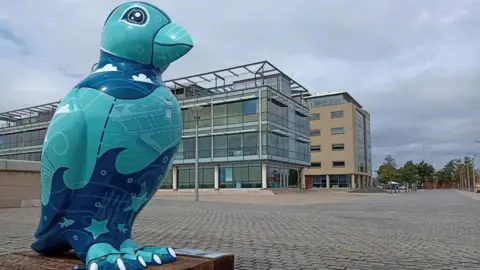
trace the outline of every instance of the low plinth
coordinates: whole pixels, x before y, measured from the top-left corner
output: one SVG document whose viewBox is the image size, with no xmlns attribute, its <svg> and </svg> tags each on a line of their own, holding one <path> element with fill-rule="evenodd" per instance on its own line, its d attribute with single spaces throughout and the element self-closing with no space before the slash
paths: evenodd
<svg viewBox="0 0 480 270">
<path fill-rule="evenodd" d="M 74 265 L 82 265 L 82 262 L 72 253 L 68 253 L 55 257 L 48 257 L 42 256 L 32 251 L 27 251 L 25 252 L 17 252 L 8 254 L 0 255 L 0 269 L 12 269 L 35 270 L 47 270 L 60 269 L 71 270 Z M 234 255 L 230 254 L 203 251 L 199 250 L 176 250 L 177 256 L 177 261 L 166 265 L 147 268 L 153 270 L 183 270 L 187 269 L 192 270 L 234 270 Z"/>
</svg>

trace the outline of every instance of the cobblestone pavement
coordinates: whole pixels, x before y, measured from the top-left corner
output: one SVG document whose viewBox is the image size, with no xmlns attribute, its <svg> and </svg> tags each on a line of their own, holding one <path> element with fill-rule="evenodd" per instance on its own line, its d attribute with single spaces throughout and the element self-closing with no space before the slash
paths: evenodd
<svg viewBox="0 0 480 270">
<path fill-rule="evenodd" d="M 369 198 L 355 201 L 289 206 L 210 202 L 195 203 L 186 201 L 155 200 L 151 202 L 138 219 L 135 230 L 135 238 L 146 244 L 157 244 L 164 243 L 179 248 L 193 248 L 236 253 L 236 269 L 438 269 L 480 269 L 480 201 L 474 200 L 455 191 L 421 191 L 413 193 Z M 39 216 L 39 208 L 19 209 L 0 209 L 0 253 L 22 248 L 28 248 Z"/>
</svg>

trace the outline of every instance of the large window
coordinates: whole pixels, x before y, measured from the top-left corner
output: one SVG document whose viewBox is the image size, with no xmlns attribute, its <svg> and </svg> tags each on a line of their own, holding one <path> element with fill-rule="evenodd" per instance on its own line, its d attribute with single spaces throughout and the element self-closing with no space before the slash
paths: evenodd
<svg viewBox="0 0 480 270">
<path fill-rule="evenodd" d="M 268 103 L 268 120 L 279 125 L 286 127 L 288 127 L 289 118 L 288 115 L 289 109 L 288 111 L 288 106 L 279 101 L 279 100 L 272 98 Z M 273 94 L 269 92 L 269 96 Z"/>
<path fill-rule="evenodd" d="M 320 118 L 320 113 L 313 113 L 312 115 L 311 113 L 310 119 L 313 120 L 319 120 Z"/>
<path fill-rule="evenodd" d="M 329 114 L 331 114 L 331 118 L 340 118 L 344 116 L 344 112 L 342 111 L 333 111 Z"/>
<path fill-rule="evenodd" d="M 195 172 L 194 167 L 180 167 L 178 170 L 178 189 L 191 189 L 195 187 Z M 214 188 L 214 166 L 200 166 L 198 171 L 199 175 L 198 174 L 199 184 L 199 188 Z"/>
<path fill-rule="evenodd" d="M 289 137 L 281 135 L 274 133 L 269 133 L 269 140 L 268 144 L 270 148 L 270 150 L 269 154 L 276 156 L 283 157 L 288 157 L 289 151 L 288 147 L 289 145 Z"/>
<path fill-rule="evenodd" d="M 0 155 L 0 159 L 19 160 L 38 161 L 42 160 L 41 159 L 41 152 L 35 152 L 31 153 L 18 154 L 6 155 Z"/>
<path fill-rule="evenodd" d="M 204 137 L 199 137 L 198 140 L 198 154 L 199 158 L 210 158 L 211 156 L 211 138 L 210 136 L 206 136 Z"/>
<path fill-rule="evenodd" d="M 173 169 L 174 168 L 170 169 L 165 177 L 163 182 L 161 186 L 160 185 L 160 189 L 172 189 L 173 187 L 173 175 L 172 171 Z"/>
<path fill-rule="evenodd" d="M 262 188 L 261 169 L 261 164 L 235 164 L 233 165 L 222 165 L 218 168 L 220 169 L 219 176 L 220 184 L 220 188 Z"/>
<path fill-rule="evenodd" d="M 311 130 L 310 131 L 310 136 L 319 136 L 321 135 L 321 131 L 318 129 L 313 129 Z"/>
<path fill-rule="evenodd" d="M 244 115 L 257 114 L 258 112 L 258 99 L 253 99 L 251 100 L 247 100 L 243 102 L 243 113 Z"/>
<path fill-rule="evenodd" d="M 334 128 L 331 128 L 331 134 L 334 135 L 340 134 L 344 134 L 344 128 L 342 127 L 338 127 Z"/>
<path fill-rule="evenodd" d="M 326 188 L 327 186 L 326 175 L 313 175 L 312 180 L 313 188 Z"/>
<path fill-rule="evenodd" d="M 258 99 L 253 99 L 249 100 L 241 101 L 215 105 L 213 106 L 214 124 L 216 126 L 220 125 L 233 124 L 238 124 L 242 123 L 258 121 Z"/>
<path fill-rule="evenodd" d="M 211 125 L 211 106 L 206 106 L 199 112 L 200 114 L 200 119 L 198 124 L 199 128 L 206 127 L 210 127 Z M 182 112 L 183 124 L 183 128 L 186 129 L 194 129 L 195 127 L 195 121 L 193 115 L 194 114 L 191 110 L 187 109 L 183 109 Z"/>
<path fill-rule="evenodd" d="M 341 168 L 345 167 L 345 162 L 343 161 L 333 161 L 332 163 L 332 167 L 335 168 Z"/>
<path fill-rule="evenodd" d="M 311 164 L 311 168 L 321 168 L 321 162 L 312 162 Z"/>
<path fill-rule="evenodd" d="M 42 145 L 46 134 L 46 129 L 36 130 L 28 131 L 0 136 L 0 149 L 22 148 L 23 147 Z"/>
<path fill-rule="evenodd" d="M 271 165 L 267 167 L 267 188 L 293 188 L 298 187 L 299 182 L 299 178 L 298 169 L 286 166 L 277 166 Z"/>
<path fill-rule="evenodd" d="M 303 134 L 307 134 L 309 128 L 309 124 L 308 117 L 298 112 L 295 112 L 294 114 L 295 116 L 294 123 L 296 127 L 295 130 Z"/>
<path fill-rule="evenodd" d="M 343 151 L 344 149 L 344 144 L 332 144 L 332 151 Z"/>
<path fill-rule="evenodd" d="M 357 110 L 356 113 L 356 125 L 355 129 L 356 133 L 356 143 L 355 141 L 357 151 L 356 156 L 357 171 L 362 172 L 367 172 L 368 168 L 367 167 L 368 163 L 367 162 L 368 155 L 366 150 L 368 142 L 368 134 L 366 134 L 365 121 L 365 117 L 361 112 Z M 367 135 L 367 141 L 364 139 Z"/>
<path fill-rule="evenodd" d="M 228 157 L 245 156 L 258 155 L 258 132 L 251 133 L 241 133 L 224 135 L 220 135 L 214 136 L 214 157 Z"/>
<path fill-rule="evenodd" d="M 348 188 L 350 185 L 349 180 L 349 176 L 347 175 L 330 175 L 330 187 L 333 188 Z"/>
</svg>

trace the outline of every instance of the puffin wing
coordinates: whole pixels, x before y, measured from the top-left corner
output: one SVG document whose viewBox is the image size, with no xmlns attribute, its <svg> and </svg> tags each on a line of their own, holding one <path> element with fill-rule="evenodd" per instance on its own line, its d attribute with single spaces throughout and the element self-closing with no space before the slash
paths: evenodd
<svg viewBox="0 0 480 270">
<path fill-rule="evenodd" d="M 40 218 L 40 223 L 36 234 L 37 238 L 49 233 L 58 223 L 62 226 L 64 212 L 68 207 L 74 192 L 70 187 L 80 183 L 66 183 L 65 178 L 66 174 L 75 174 L 79 176 L 82 174 L 83 162 L 82 162 L 85 155 L 86 141 L 86 124 L 83 110 L 79 104 L 77 97 L 77 89 L 73 89 L 64 99 L 60 104 L 51 121 L 46 135 L 42 153 L 41 166 L 41 182 L 42 186 L 41 191 L 42 214 Z M 81 181 L 82 177 L 78 177 L 76 181 Z"/>
</svg>

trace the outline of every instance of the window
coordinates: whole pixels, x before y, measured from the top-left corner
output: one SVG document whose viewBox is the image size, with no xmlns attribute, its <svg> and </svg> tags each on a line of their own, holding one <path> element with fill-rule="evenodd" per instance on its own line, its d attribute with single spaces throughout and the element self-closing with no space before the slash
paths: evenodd
<svg viewBox="0 0 480 270">
<path fill-rule="evenodd" d="M 234 103 L 229 103 L 227 104 L 228 120 L 227 119 L 228 124 L 238 124 L 243 122 L 243 103 L 241 102 L 232 102 Z"/>
<path fill-rule="evenodd" d="M 349 175 L 330 175 L 330 187 L 333 188 L 346 188 L 350 187 Z"/>
<path fill-rule="evenodd" d="M 258 99 L 251 99 L 253 100 L 249 100 L 243 101 L 243 114 L 246 115 L 254 114 L 258 113 Z"/>
<path fill-rule="evenodd" d="M 344 149 L 344 144 L 332 144 L 332 151 L 343 151 Z"/>
<path fill-rule="evenodd" d="M 313 152 L 320 152 L 321 150 L 321 146 L 319 145 L 314 145 L 310 146 L 310 151 Z"/>
<path fill-rule="evenodd" d="M 332 167 L 335 168 L 345 167 L 345 162 L 343 161 L 333 161 L 332 163 Z"/>
<path fill-rule="evenodd" d="M 327 186 L 326 175 L 314 175 L 313 178 L 313 188 L 326 188 Z"/>
<path fill-rule="evenodd" d="M 225 165 L 220 166 L 219 178 L 220 182 L 220 188 L 258 188 L 262 187 L 262 181 L 261 164 L 239 164 L 237 165 Z"/>
<path fill-rule="evenodd" d="M 214 157 L 226 157 L 227 155 L 227 151 L 228 147 L 227 144 L 228 140 L 227 139 L 227 135 L 222 135 L 220 136 L 214 136 Z"/>
<path fill-rule="evenodd" d="M 318 129 L 312 129 L 314 130 L 310 130 L 310 136 L 320 136 L 321 134 L 320 130 Z"/>
<path fill-rule="evenodd" d="M 331 134 L 334 135 L 340 134 L 344 134 L 344 128 L 342 127 L 339 127 L 335 128 L 331 128 Z"/>
<path fill-rule="evenodd" d="M 198 140 L 198 157 L 201 158 L 210 158 L 211 156 L 211 137 L 209 136 L 205 137 L 199 137 Z"/>
<path fill-rule="evenodd" d="M 178 189 L 189 189 L 194 188 L 195 185 L 194 181 L 195 177 L 195 172 L 194 167 L 182 167 L 178 169 Z M 206 166 L 199 166 L 198 176 L 199 182 L 199 188 L 214 188 L 214 166 Z"/>
<path fill-rule="evenodd" d="M 184 159 L 194 159 L 195 157 L 195 139 L 193 138 L 184 138 L 186 139 L 182 139 L 183 145 L 183 151 Z"/>
<path fill-rule="evenodd" d="M 172 170 L 175 168 L 171 167 L 173 168 L 169 170 L 162 183 L 159 189 L 172 189 L 173 187 L 173 177 Z"/>
<path fill-rule="evenodd" d="M 313 168 L 321 168 L 321 162 L 312 162 L 310 167 Z"/>
<path fill-rule="evenodd" d="M 344 116 L 344 115 L 343 111 L 333 111 L 329 114 L 331 114 L 331 118 L 340 118 Z"/>
<path fill-rule="evenodd" d="M 313 113 L 315 114 L 311 114 L 310 117 L 311 120 L 319 120 L 320 118 L 320 113 Z"/>
</svg>

